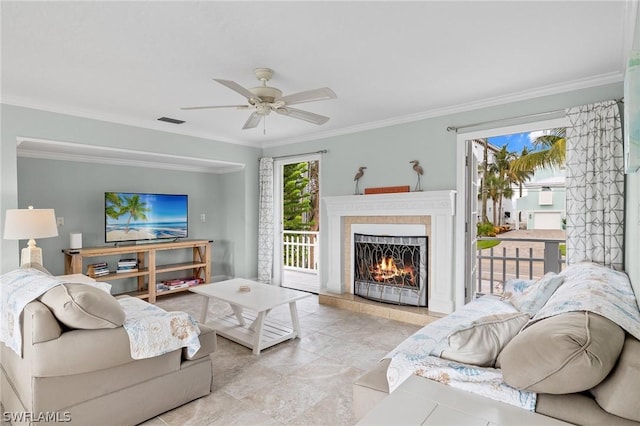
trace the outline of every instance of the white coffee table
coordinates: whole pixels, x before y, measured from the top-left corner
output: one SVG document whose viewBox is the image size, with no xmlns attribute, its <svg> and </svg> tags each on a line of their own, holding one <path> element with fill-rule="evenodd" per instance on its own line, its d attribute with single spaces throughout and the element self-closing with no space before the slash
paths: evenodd
<svg viewBox="0 0 640 426">
<path fill-rule="evenodd" d="M 234 313 L 215 319 L 207 323 L 214 328 L 219 335 L 252 349 L 254 354 L 259 354 L 261 350 L 272 346 L 281 342 L 301 336 L 300 326 L 297 312 L 296 301 L 311 295 L 308 293 L 260 283 L 245 279 L 233 279 L 194 287 L 189 290 L 204 297 L 200 322 L 206 323 L 209 304 L 211 297 L 229 303 Z M 266 318 L 271 309 L 284 304 L 289 304 L 292 326 Z M 251 291 L 244 292 L 239 290 L 241 286 L 247 286 Z"/>
<path fill-rule="evenodd" d="M 385 426 L 418 425 L 427 426 L 460 425 L 496 426 L 503 425 L 534 426 L 567 426 L 571 424 L 482 396 L 433 381 L 413 374 L 394 391 L 383 399 L 355 425 L 358 426 Z"/>
</svg>

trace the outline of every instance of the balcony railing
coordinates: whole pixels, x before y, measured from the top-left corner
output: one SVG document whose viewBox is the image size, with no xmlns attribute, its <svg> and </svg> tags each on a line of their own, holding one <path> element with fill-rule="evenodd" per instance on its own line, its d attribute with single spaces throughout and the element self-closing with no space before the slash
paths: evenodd
<svg viewBox="0 0 640 426">
<path fill-rule="evenodd" d="M 494 238 L 493 238 L 479 238 L 478 241 L 501 241 L 497 246 L 477 251 L 477 283 L 476 292 L 480 294 L 502 294 L 505 281 L 513 278 L 536 279 L 541 277 L 548 272 L 559 272 L 563 270 L 565 265 L 565 258 L 561 253 L 560 247 L 565 241 L 561 239 Z"/>
<path fill-rule="evenodd" d="M 284 267 L 288 269 L 317 273 L 318 269 L 318 259 L 319 255 L 318 246 L 318 232 L 308 231 L 293 231 L 285 230 L 283 233 L 283 245 Z"/>
</svg>

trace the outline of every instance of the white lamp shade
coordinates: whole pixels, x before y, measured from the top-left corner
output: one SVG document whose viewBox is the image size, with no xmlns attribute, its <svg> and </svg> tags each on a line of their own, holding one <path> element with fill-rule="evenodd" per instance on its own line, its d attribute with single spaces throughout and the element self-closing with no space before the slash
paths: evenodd
<svg viewBox="0 0 640 426">
<path fill-rule="evenodd" d="M 14 240 L 33 239 L 52 237 L 58 236 L 58 231 L 56 222 L 54 209 L 8 209 L 6 212 L 4 234 L 4 239 Z"/>
</svg>

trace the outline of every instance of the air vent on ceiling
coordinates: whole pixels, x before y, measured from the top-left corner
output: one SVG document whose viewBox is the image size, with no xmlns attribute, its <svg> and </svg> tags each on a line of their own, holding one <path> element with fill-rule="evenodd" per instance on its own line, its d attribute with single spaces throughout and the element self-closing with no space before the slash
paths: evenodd
<svg viewBox="0 0 640 426">
<path fill-rule="evenodd" d="M 181 124 L 185 123 L 185 121 L 171 118 L 167 117 L 161 117 L 156 120 L 161 121 L 162 121 L 174 124 Z"/>
</svg>

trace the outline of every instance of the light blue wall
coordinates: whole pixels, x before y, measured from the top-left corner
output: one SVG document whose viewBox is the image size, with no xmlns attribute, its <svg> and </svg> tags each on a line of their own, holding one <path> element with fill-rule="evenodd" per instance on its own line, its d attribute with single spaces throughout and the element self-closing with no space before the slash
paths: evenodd
<svg viewBox="0 0 640 426">
<path fill-rule="evenodd" d="M 222 234 L 221 249 L 230 256 L 229 262 L 230 268 L 226 275 L 233 276 L 238 276 L 238 271 L 242 271 L 250 264 L 256 271 L 250 278 L 257 278 L 257 247 L 254 253 L 248 253 L 241 255 L 237 252 L 237 247 L 245 243 L 244 238 L 248 237 L 244 231 L 248 226 L 247 218 L 249 214 L 257 214 L 258 207 L 256 203 L 253 212 L 246 211 L 246 207 L 247 201 L 244 194 L 246 176 L 242 173 L 232 173 L 221 176 L 224 194 L 225 204 L 225 225 Z M 248 232 L 257 241 L 257 233 Z M 254 163 L 257 165 L 257 158 Z"/>
<path fill-rule="evenodd" d="M 354 193 L 354 178 L 359 166 L 366 166 L 367 170 L 360 180 L 360 188 L 403 185 L 415 186 L 417 176 L 409 162 L 417 159 L 423 168 L 422 189 L 427 190 L 453 189 L 455 185 L 455 135 L 446 131 L 446 127 L 452 123 L 447 117 L 433 119 L 397 125 L 298 144 L 266 148 L 265 155 L 274 156 L 310 152 L 327 149 L 328 153 L 322 155 L 322 195 L 350 195 Z"/>
<path fill-rule="evenodd" d="M 95 214 L 92 209 L 100 208 L 102 201 L 97 202 L 94 198 L 110 188 L 136 191 L 167 192 L 177 191 L 190 194 L 196 209 L 206 209 L 212 212 L 211 232 L 200 224 L 198 212 L 193 237 L 220 238 L 220 245 L 233 248 L 226 256 L 236 261 L 233 266 L 236 277 L 253 277 L 257 275 L 257 227 L 257 167 L 261 149 L 83 118 L 12 106 L 2 105 L 1 175 L 3 225 L 5 209 L 23 207 L 29 204 L 45 208 L 50 203 L 58 204 L 58 199 L 70 202 L 79 210 L 90 209 L 86 215 L 76 216 L 73 209 L 61 207 L 68 227 L 74 226 L 87 235 L 87 246 L 101 232 L 103 225 L 94 224 Z M 199 173 L 162 171 L 155 169 L 92 165 L 53 160 L 16 159 L 16 141 L 18 137 L 27 137 L 196 157 L 241 163 L 247 165 L 243 171 L 226 175 L 211 175 Z M 18 242 L 2 240 L 2 273 L 15 268 L 19 263 Z M 44 254 L 45 262 L 57 273 L 59 267 L 50 264 L 49 257 L 55 258 L 61 249 L 69 245 L 68 232 L 63 229 L 61 237 L 41 241 L 43 247 L 53 245 Z M 244 219 L 241 223 L 230 222 L 228 205 L 233 206 L 233 214 Z M 223 263 L 220 269 L 229 269 L 222 259 L 215 254 L 214 261 Z M 73 197 L 79 191 L 84 197 Z M 214 263 L 214 275 L 219 274 Z M 62 216 L 56 207 L 56 215 Z M 227 227 L 218 224 L 226 223 Z"/>
<path fill-rule="evenodd" d="M 13 208 L 17 208 L 17 175 L 16 144 L 2 142 L 10 138 L 9 133 L 5 131 L 8 124 L 8 120 L 4 115 L 5 106 L 0 104 L 0 134 L 2 139 L 0 139 L 0 216 L 2 225 L 0 231 L 4 234 L 4 221 L 7 209 Z M 18 265 L 19 256 L 17 250 L 18 246 L 17 242 L 8 240 L 0 239 L 0 273 L 6 272 Z"/>
<path fill-rule="evenodd" d="M 20 209 L 32 204 L 38 207 L 54 208 L 57 217 L 64 217 L 64 226 L 59 227 L 59 237 L 37 240 L 44 253 L 44 266 L 56 276 L 64 273 L 64 261 L 61 249 L 69 246 L 69 232 L 82 232 L 83 247 L 104 246 L 104 192 L 108 191 L 189 194 L 189 238 L 219 240 L 221 236 L 221 219 L 225 213 L 221 177 L 217 175 L 132 167 L 37 159 L 18 158 L 18 196 Z M 132 291 L 136 288 L 133 281 L 113 280 L 114 292 Z M 213 272 L 225 267 L 219 254 L 213 251 Z M 169 260 L 158 259 L 158 263 L 174 263 L 184 261 L 191 254 L 171 252 L 184 258 Z M 204 223 L 199 219 L 202 213 L 206 214 Z M 50 182 L 57 182 L 53 190 Z M 110 263 L 113 270 L 116 263 Z"/>
</svg>

